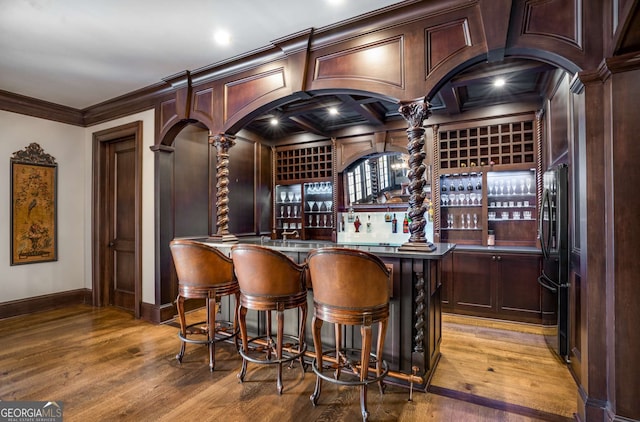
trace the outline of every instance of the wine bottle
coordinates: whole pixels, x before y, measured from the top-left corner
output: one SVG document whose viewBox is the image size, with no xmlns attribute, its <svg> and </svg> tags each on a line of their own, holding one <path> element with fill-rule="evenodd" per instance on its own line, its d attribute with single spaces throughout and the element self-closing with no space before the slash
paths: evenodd
<svg viewBox="0 0 640 422">
<path fill-rule="evenodd" d="M 397 220 L 395 212 L 393 215 L 392 224 L 392 233 L 397 233 Z"/>
<path fill-rule="evenodd" d="M 408 218 L 406 213 L 405 212 L 403 223 L 403 233 L 408 233 L 409 231 L 409 223 Z"/>
</svg>

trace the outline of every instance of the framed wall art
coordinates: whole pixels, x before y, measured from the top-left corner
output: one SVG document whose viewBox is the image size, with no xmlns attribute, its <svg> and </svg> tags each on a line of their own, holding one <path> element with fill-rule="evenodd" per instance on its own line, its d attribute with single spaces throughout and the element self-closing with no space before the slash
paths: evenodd
<svg viewBox="0 0 640 422">
<path fill-rule="evenodd" d="M 57 164 L 54 157 L 45 153 L 38 143 L 31 143 L 27 148 L 13 153 L 11 161 L 11 265 L 15 265 L 54 261 L 58 260 L 57 245 Z"/>
</svg>

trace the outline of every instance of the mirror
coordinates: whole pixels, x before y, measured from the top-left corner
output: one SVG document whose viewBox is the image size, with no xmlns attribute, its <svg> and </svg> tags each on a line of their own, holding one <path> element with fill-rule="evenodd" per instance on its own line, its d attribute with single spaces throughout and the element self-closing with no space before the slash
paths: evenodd
<svg viewBox="0 0 640 422">
<path fill-rule="evenodd" d="M 392 152 L 365 156 L 352 164 L 343 172 L 345 192 L 348 205 L 368 204 L 403 203 L 408 201 L 409 197 L 408 187 L 409 181 L 407 174 L 409 170 L 408 160 L 410 155 L 397 152 Z"/>
</svg>

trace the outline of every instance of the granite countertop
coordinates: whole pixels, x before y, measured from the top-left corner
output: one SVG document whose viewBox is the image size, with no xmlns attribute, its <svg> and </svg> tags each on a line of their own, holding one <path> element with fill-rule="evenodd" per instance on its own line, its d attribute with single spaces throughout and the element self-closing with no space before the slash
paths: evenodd
<svg viewBox="0 0 640 422">
<path fill-rule="evenodd" d="M 242 238 L 235 242 L 214 242 L 203 239 L 197 239 L 203 242 L 210 245 L 221 248 L 229 248 L 234 244 L 255 244 L 264 246 L 287 252 L 308 252 L 314 249 L 325 247 L 342 247 L 355 249 L 373 253 L 380 256 L 391 256 L 420 257 L 430 259 L 439 259 L 456 248 L 456 245 L 451 243 L 434 243 L 435 250 L 431 251 L 414 251 L 398 250 L 402 245 L 382 244 L 353 244 L 335 243 L 327 241 L 305 240 L 292 239 L 290 240 L 277 240 L 254 238 Z"/>
</svg>

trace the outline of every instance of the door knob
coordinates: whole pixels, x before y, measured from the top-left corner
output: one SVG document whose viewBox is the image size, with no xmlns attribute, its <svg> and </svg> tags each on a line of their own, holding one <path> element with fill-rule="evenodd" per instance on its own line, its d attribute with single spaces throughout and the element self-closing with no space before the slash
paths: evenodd
<svg viewBox="0 0 640 422">
<path fill-rule="evenodd" d="M 112 241 L 108 243 L 108 247 L 113 247 L 114 246 L 114 242 Z"/>
</svg>

